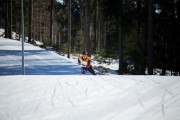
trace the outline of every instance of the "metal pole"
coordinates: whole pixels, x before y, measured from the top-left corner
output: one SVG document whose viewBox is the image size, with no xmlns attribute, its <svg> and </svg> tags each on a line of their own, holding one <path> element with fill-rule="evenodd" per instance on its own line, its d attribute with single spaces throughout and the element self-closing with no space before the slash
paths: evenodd
<svg viewBox="0 0 180 120">
<path fill-rule="evenodd" d="M 25 75 L 25 71 L 24 62 L 24 15 L 23 4 L 23 0 L 21 0 L 21 23 L 22 21 L 21 26 L 22 40 L 22 75 Z"/>
</svg>

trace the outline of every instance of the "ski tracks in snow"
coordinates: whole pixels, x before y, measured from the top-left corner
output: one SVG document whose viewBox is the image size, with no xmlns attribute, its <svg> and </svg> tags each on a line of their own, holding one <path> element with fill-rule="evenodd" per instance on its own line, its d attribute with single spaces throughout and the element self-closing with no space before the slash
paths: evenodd
<svg viewBox="0 0 180 120">
<path fill-rule="evenodd" d="M 145 107 L 145 111 L 140 114 L 135 120 L 145 120 L 143 119 L 149 120 L 150 117 L 151 119 L 152 120 L 156 120 L 157 118 L 162 119 L 171 119 L 171 117 L 172 117 L 170 112 L 172 112 L 172 106 L 178 106 L 180 107 L 180 104 L 175 104 L 177 103 L 176 101 L 180 99 L 180 94 L 178 93 L 174 93 L 173 91 L 173 87 L 175 87 L 171 85 L 174 81 L 171 81 L 171 79 L 165 81 L 169 83 L 163 83 L 163 80 L 161 79 L 154 79 L 158 77 L 150 76 L 152 77 L 147 77 L 145 76 L 146 80 L 147 78 L 146 84 L 150 84 L 148 85 L 153 87 L 152 88 L 151 92 L 155 94 L 154 99 L 158 99 L 155 101 L 160 101 L 153 105 L 154 106 Z M 161 111 L 162 114 L 155 114 L 159 112 L 157 111 Z M 180 109 L 180 108 L 175 108 L 177 109 L 178 112 Z M 179 86 L 180 88 L 180 84 L 176 86 Z M 152 100 L 152 97 L 151 98 Z"/>
</svg>

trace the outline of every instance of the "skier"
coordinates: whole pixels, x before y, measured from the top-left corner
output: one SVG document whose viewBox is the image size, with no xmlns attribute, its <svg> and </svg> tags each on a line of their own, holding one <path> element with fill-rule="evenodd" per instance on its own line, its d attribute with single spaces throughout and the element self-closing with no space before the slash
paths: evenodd
<svg viewBox="0 0 180 120">
<path fill-rule="evenodd" d="M 86 74 L 87 70 L 93 75 L 97 75 L 96 74 L 91 64 L 91 60 L 90 57 L 87 56 L 87 51 L 85 51 L 82 53 L 83 54 L 79 56 L 78 61 L 79 64 L 82 65 L 82 74 Z"/>
</svg>

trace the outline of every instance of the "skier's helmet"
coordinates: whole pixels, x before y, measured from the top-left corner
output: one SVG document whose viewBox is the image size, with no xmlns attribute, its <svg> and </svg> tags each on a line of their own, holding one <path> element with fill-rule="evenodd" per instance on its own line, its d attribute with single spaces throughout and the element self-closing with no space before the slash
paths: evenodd
<svg viewBox="0 0 180 120">
<path fill-rule="evenodd" d="M 82 55 L 87 55 L 89 53 L 87 51 L 83 51 Z"/>
</svg>

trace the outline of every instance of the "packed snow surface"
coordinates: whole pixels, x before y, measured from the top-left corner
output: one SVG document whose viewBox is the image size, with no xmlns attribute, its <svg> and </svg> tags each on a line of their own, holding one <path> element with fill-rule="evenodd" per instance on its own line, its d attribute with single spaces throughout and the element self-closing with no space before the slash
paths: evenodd
<svg viewBox="0 0 180 120">
<path fill-rule="evenodd" d="M 123 76 L 115 75 L 99 75 L 95 76 L 91 75 L 80 75 L 80 66 L 61 56 L 53 52 L 48 51 L 32 45 L 25 43 L 25 59 L 26 75 L 21 75 L 21 43 L 18 41 L 0 38 L 0 113 L 0 120 L 180 120 L 180 77 L 170 76 L 139 76 L 121 75 Z"/>
<path fill-rule="evenodd" d="M 48 51 L 39 47 L 26 43 L 23 44 L 25 44 L 24 51 L 25 67 L 25 71 L 26 75 L 65 75 L 80 74 L 81 72 L 80 66 L 76 63 L 71 62 L 70 60 L 57 54 L 57 53 L 50 51 Z M 20 41 L 13 40 L 2 38 L 0 38 L 0 75 L 15 75 L 22 74 L 22 45 Z"/>
<path fill-rule="evenodd" d="M 4 76 L 0 77 L 0 116 L 1 120 L 180 120 L 180 113 L 179 115 L 180 108 L 180 86 L 179 77 L 169 77 L 147 76 L 119 76 L 115 75 L 103 76 L 91 76 L 75 75 L 49 76 L 45 75 L 39 76 L 23 76 Z"/>
</svg>

